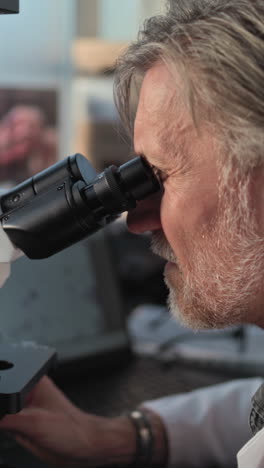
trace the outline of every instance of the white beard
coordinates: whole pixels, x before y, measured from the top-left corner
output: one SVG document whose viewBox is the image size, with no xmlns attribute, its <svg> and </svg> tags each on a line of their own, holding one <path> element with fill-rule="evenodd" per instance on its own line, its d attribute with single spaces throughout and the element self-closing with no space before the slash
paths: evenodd
<svg viewBox="0 0 264 468">
<path fill-rule="evenodd" d="M 189 243 L 191 255 L 188 259 L 189 270 L 184 272 L 162 231 L 153 234 L 152 243 L 152 250 L 167 260 L 176 264 L 175 268 L 165 280 L 170 292 L 168 302 L 171 313 L 185 325 L 194 329 L 206 329 L 227 327 L 244 322 L 255 323 L 256 307 L 255 301 L 263 287 L 264 263 L 264 240 L 257 235 L 253 216 L 249 209 L 247 193 L 248 181 L 243 182 L 236 193 L 225 190 L 225 195 L 221 196 L 219 213 L 214 226 L 209 232 L 204 232 L 201 238 Z"/>
</svg>

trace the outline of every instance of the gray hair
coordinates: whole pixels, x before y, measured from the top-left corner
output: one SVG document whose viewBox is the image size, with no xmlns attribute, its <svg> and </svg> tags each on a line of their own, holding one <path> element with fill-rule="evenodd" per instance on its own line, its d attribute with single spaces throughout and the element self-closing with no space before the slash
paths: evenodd
<svg viewBox="0 0 264 468">
<path fill-rule="evenodd" d="M 263 162 L 264 153 L 264 33 L 264 0 L 170 0 L 166 15 L 153 17 L 147 20 L 139 34 L 137 42 L 131 44 L 117 63 L 115 82 L 115 100 L 123 121 L 133 134 L 133 125 L 141 81 L 146 71 L 159 61 L 163 61 L 168 67 L 175 68 L 183 74 L 186 85 L 187 104 L 197 127 L 201 121 L 213 124 L 219 129 L 222 140 L 230 155 L 238 161 L 244 170 Z"/>
</svg>

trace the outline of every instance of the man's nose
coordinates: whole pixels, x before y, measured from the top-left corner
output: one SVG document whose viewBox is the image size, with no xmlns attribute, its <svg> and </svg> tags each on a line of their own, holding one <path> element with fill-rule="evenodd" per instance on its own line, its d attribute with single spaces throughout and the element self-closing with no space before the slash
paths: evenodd
<svg viewBox="0 0 264 468">
<path fill-rule="evenodd" d="M 160 208 L 162 193 L 157 193 L 152 195 L 145 200 L 139 202 L 136 208 L 128 213 L 127 220 L 128 229 L 133 233 L 137 234 L 141 234 L 147 231 L 152 231 L 161 229 L 160 212 Z"/>
</svg>

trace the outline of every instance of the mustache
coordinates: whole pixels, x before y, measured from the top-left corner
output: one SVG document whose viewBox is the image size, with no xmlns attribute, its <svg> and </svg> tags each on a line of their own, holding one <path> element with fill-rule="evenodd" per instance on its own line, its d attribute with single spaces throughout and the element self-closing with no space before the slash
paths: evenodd
<svg viewBox="0 0 264 468">
<path fill-rule="evenodd" d="M 163 232 L 161 231 L 156 231 L 152 233 L 151 240 L 151 249 L 153 253 L 161 257 L 169 262 L 170 262 L 174 263 L 178 265 L 178 262 L 176 257 L 174 253 Z"/>
</svg>

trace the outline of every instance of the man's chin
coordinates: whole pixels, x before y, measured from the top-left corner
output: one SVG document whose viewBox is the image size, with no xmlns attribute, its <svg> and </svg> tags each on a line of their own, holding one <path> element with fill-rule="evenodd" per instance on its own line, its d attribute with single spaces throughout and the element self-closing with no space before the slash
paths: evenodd
<svg viewBox="0 0 264 468">
<path fill-rule="evenodd" d="M 173 289 L 174 291 L 175 289 L 175 294 L 176 294 L 184 289 L 184 282 L 182 270 L 180 269 L 178 264 L 174 262 L 169 261 L 165 264 L 164 271 L 164 280 L 169 290 Z"/>
<path fill-rule="evenodd" d="M 206 330 L 217 328 L 209 321 L 210 314 L 209 311 L 202 310 L 201 307 L 197 307 L 190 299 L 188 300 L 185 295 L 183 289 L 178 287 L 176 292 L 175 286 L 171 287 L 167 281 L 165 282 L 169 288 L 169 294 L 167 302 L 169 310 L 173 317 L 177 320 L 184 326 L 195 331 Z"/>
<path fill-rule="evenodd" d="M 204 303 L 203 298 L 200 294 L 195 294 L 194 292 L 187 289 L 183 275 L 179 268 L 174 264 L 167 264 L 165 269 L 164 276 L 165 282 L 169 290 L 169 294 L 167 303 L 172 316 L 180 322 L 184 326 L 196 331 L 202 330 L 219 329 L 239 324 L 238 315 L 231 312 L 227 314 L 220 312 L 217 314 L 209 307 Z"/>
<path fill-rule="evenodd" d="M 167 304 L 172 316 L 180 322 L 184 326 L 195 331 L 221 329 L 241 324 L 244 320 L 241 318 L 244 314 L 244 310 L 231 310 L 217 313 L 204 305 L 201 301 L 197 301 L 194 297 L 187 297 L 183 289 L 177 289 L 176 293 L 175 288 L 169 287 L 169 294 Z"/>
<path fill-rule="evenodd" d="M 198 329 L 194 324 L 194 320 L 190 318 L 190 303 L 187 307 L 186 298 L 184 292 L 184 281 L 182 273 L 179 268 L 178 265 L 172 262 L 168 262 L 165 266 L 164 273 L 164 279 L 165 283 L 169 290 L 169 294 L 167 303 L 170 311 L 173 317 L 177 319 L 180 323 L 189 328 L 194 329 Z M 194 313 L 193 309 L 191 314 L 193 317 Z"/>
</svg>

